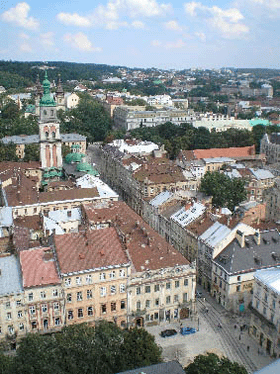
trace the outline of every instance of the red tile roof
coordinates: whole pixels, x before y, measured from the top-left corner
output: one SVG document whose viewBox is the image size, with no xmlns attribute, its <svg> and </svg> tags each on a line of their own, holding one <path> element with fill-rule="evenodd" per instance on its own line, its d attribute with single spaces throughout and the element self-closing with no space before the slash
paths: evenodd
<svg viewBox="0 0 280 374">
<path fill-rule="evenodd" d="M 208 158 L 223 157 L 230 157 L 234 158 L 245 157 L 255 155 L 255 147 L 253 144 L 252 146 L 240 147 L 221 148 L 201 149 L 197 149 L 190 151 L 182 151 L 182 153 L 185 157 L 187 160 L 198 159 Z"/>
<path fill-rule="evenodd" d="M 83 208 L 86 217 L 90 223 L 107 222 L 113 222 L 122 233 L 125 238 L 125 244 L 135 269 L 139 272 L 149 269 L 154 270 L 168 267 L 172 267 L 176 265 L 184 265 L 189 264 L 189 261 L 178 252 L 173 246 L 169 244 L 138 215 L 129 207 L 123 202 L 120 201 L 116 202 L 111 202 L 102 206 L 94 207 L 94 204 L 84 204 Z"/>
<path fill-rule="evenodd" d="M 59 284 L 60 280 L 56 269 L 56 265 L 53 256 L 53 254 L 50 248 L 45 248 L 41 247 L 22 251 L 19 253 L 23 279 L 23 287 L 33 287 L 47 285 L 55 284 Z"/>
<path fill-rule="evenodd" d="M 65 274 L 74 272 L 78 272 L 86 270 L 100 268 L 115 265 L 127 264 L 129 261 L 122 247 L 122 244 L 115 228 L 111 227 L 109 228 L 94 230 L 88 230 L 83 232 L 60 235 L 56 235 L 54 238 L 54 242 L 61 273 Z"/>
</svg>

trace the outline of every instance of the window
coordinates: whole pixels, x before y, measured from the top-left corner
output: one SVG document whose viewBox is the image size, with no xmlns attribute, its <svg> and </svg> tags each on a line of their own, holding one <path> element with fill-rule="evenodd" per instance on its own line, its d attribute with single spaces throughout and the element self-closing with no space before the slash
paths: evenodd
<svg viewBox="0 0 280 374">
<path fill-rule="evenodd" d="M 115 294 L 116 292 L 116 286 L 114 285 L 113 284 L 110 288 L 110 290 L 111 294 Z"/>
<path fill-rule="evenodd" d="M 256 300 L 256 307 L 258 310 L 259 306 L 259 300 Z"/>
<path fill-rule="evenodd" d="M 11 307 L 9 300 L 7 303 L 6 301 L 6 307 L 7 309 Z"/>
<path fill-rule="evenodd" d="M 263 309 L 263 315 L 266 316 L 267 310 L 265 306 Z"/>
<path fill-rule="evenodd" d="M 150 293 L 151 291 L 150 286 L 145 286 L 145 293 Z"/>
<path fill-rule="evenodd" d="M 47 306 L 48 305 L 44 304 L 42 306 L 42 311 L 43 313 L 47 312 Z"/>
<path fill-rule="evenodd" d="M 119 272 L 119 276 L 121 277 L 125 277 L 126 274 L 124 269 L 120 269 Z"/>
<path fill-rule="evenodd" d="M 174 302 L 178 302 L 179 300 L 179 296 L 178 295 L 174 295 Z"/>
<path fill-rule="evenodd" d="M 222 280 L 220 280 L 219 285 L 220 288 L 222 288 Z"/>
<path fill-rule="evenodd" d="M 9 324 L 8 329 L 9 334 L 13 335 L 15 333 L 14 328 L 11 324 L 10 326 Z"/>
<path fill-rule="evenodd" d="M 126 308 L 126 304 L 124 300 L 122 300 L 121 303 L 121 308 L 122 310 Z"/>
<path fill-rule="evenodd" d="M 53 289 L 53 293 L 52 291 L 53 297 L 58 297 L 58 290 L 57 289 Z"/>
<path fill-rule="evenodd" d="M 101 312 L 102 314 L 106 314 L 106 304 L 102 304 L 101 307 Z"/>
<path fill-rule="evenodd" d="M 169 282 L 167 283 L 166 284 L 166 289 L 170 289 L 171 287 L 171 283 Z"/>
<path fill-rule="evenodd" d="M 67 300 L 67 302 L 72 302 L 72 294 L 70 293 L 68 293 L 66 298 Z"/>
<path fill-rule="evenodd" d="M 157 283 L 154 287 L 154 291 L 157 292 L 159 291 L 159 286 Z"/>
<path fill-rule="evenodd" d="M 188 302 L 188 294 L 187 293 L 183 293 L 183 302 Z"/>
<path fill-rule="evenodd" d="M 124 293 L 125 291 L 125 284 L 120 284 L 120 293 Z"/>
<path fill-rule="evenodd" d="M 65 281 L 65 286 L 70 286 L 71 284 L 71 278 L 66 278 Z"/>
<path fill-rule="evenodd" d="M 268 298 L 268 294 L 266 292 L 264 296 L 264 301 L 267 302 Z"/>
<path fill-rule="evenodd" d="M 177 288 L 181 285 L 180 284 L 179 280 L 176 280 L 175 283 L 175 288 Z"/>
<path fill-rule="evenodd" d="M 90 274 L 86 276 L 86 283 L 88 284 L 92 284 L 92 277 Z"/>
<path fill-rule="evenodd" d="M 68 310 L 67 316 L 68 320 L 72 320 L 73 318 L 73 311 L 72 310 Z"/>
<path fill-rule="evenodd" d="M 60 325 L 60 318 L 58 317 L 59 318 L 55 318 L 55 325 L 58 326 Z"/>
<path fill-rule="evenodd" d="M 76 285 L 81 285 L 82 281 L 81 283 L 81 277 L 76 277 Z"/>
<path fill-rule="evenodd" d="M 100 280 L 105 280 L 106 278 L 106 273 L 100 273 Z"/>
<path fill-rule="evenodd" d="M 146 300 L 146 308 L 150 308 L 150 300 Z"/>
<path fill-rule="evenodd" d="M 154 319 L 157 320 L 158 318 L 158 312 L 155 312 L 154 315 Z"/>
<path fill-rule="evenodd" d="M 34 321 L 31 323 L 32 329 L 36 329 L 37 327 L 37 323 Z"/>
<path fill-rule="evenodd" d="M 106 287 L 100 287 L 100 296 L 103 297 L 106 295 Z"/>
<path fill-rule="evenodd" d="M 30 314 L 33 315 L 35 314 L 35 306 L 30 306 L 32 307 L 29 307 Z"/>
<path fill-rule="evenodd" d="M 33 293 L 29 293 L 28 296 L 28 300 L 31 301 L 33 300 Z"/>
<path fill-rule="evenodd" d="M 112 313 L 114 311 L 116 311 L 116 302 L 111 302 L 111 309 Z"/>
<path fill-rule="evenodd" d="M 12 318 L 11 312 L 8 312 L 6 316 L 7 321 L 8 320 L 11 320 Z"/>
<path fill-rule="evenodd" d="M 19 330 L 22 331 L 24 330 L 24 325 L 25 324 L 21 323 L 19 325 Z"/>
<path fill-rule="evenodd" d="M 159 304 L 159 299 L 157 299 L 159 298 L 155 299 L 155 306 L 158 306 Z"/>
<path fill-rule="evenodd" d="M 18 311 L 18 317 L 19 319 L 23 317 L 23 315 L 22 311 Z"/>
<path fill-rule="evenodd" d="M 80 308 L 78 310 L 78 318 L 83 318 L 83 310 L 84 309 Z"/>
<path fill-rule="evenodd" d="M 83 297 L 82 296 L 82 292 L 80 291 L 78 292 L 77 293 L 77 301 L 82 301 Z"/>
<path fill-rule="evenodd" d="M 137 287 L 136 289 L 136 293 L 137 295 L 141 294 L 141 287 Z"/>
<path fill-rule="evenodd" d="M 56 311 L 59 310 L 59 303 L 57 302 L 56 301 L 53 305 L 53 309 Z"/>
<path fill-rule="evenodd" d="M 46 294 L 45 291 L 42 291 L 40 294 L 41 298 L 44 299 L 46 298 Z"/>
<path fill-rule="evenodd" d="M 87 299 L 92 299 L 92 290 L 87 290 Z"/>
<path fill-rule="evenodd" d="M 241 276 L 237 276 L 237 281 L 241 281 Z"/>
<path fill-rule="evenodd" d="M 184 286 L 188 286 L 188 279 L 186 277 L 184 280 Z"/>
<path fill-rule="evenodd" d="M 276 301 L 274 298 L 272 301 L 272 308 L 275 309 L 276 305 Z"/>
<path fill-rule="evenodd" d="M 115 278 L 115 271 L 114 270 L 110 272 L 109 276 L 111 279 Z"/>
<path fill-rule="evenodd" d="M 136 309 L 139 310 L 141 310 L 141 302 L 139 301 L 137 301 L 136 305 Z"/>
<path fill-rule="evenodd" d="M 241 288 L 240 286 L 236 286 L 236 292 L 240 292 Z"/>
<path fill-rule="evenodd" d="M 16 306 L 21 306 L 22 304 L 21 300 L 17 300 L 16 302 Z"/>
<path fill-rule="evenodd" d="M 91 306 L 90 305 L 87 309 L 88 316 L 93 316 L 93 307 Z"/>
<path fill-rule="evenodd" d="M 168 296 L 166 298 L 166 304 L 169 304 L 171 302 L 171 298 L 172 297 Z"/>
</svg>

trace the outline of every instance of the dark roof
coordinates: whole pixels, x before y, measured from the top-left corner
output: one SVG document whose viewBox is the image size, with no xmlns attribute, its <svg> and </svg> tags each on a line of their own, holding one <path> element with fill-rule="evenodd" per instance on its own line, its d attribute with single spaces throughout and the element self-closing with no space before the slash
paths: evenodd
<svg viewBox="0 0 280 374">
<path fill-rule="evenodd" d="M 233 273 L 253 271 L 259 269 L 280 265 L 280 248 L 279 250 L 280 238 L 279 233 L 277 229 L 273 230 L 260 232 L 261 239 L 260 244 L 256 244 L 253 234 L 246 236 L 246 243 L 244 247 L 241 247 L 237 239 L 234 239 L 219 255 L 215 257 L 214 262 L 221 266 L 229 273 Z"/>
<path fill-rule="evenodd" d="M 171 362 L 166 362 L 149 366 L 144 367 L 131 370 L 120 373 L 118 374 L 172 374 L 184 374 L 185 372 L 181 365 L 176 361 L 169 361 Z"/>
</svg>

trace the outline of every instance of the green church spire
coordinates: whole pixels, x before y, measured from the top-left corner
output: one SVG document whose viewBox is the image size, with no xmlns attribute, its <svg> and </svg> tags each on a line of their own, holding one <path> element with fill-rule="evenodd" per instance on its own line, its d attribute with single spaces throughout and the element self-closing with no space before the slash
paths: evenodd
<svg viewBox="0 0 280 374">
<path fill-rule="evenodd" d="M 40 101 L 40 106 L 56 106 L 56 103 L 52 96 L 50 94 L 50 81 L 48 80 L 47 69 L 45 72 L 45 78 L 42 84 L 43 86 L 43 95 Z"/>
</svg>

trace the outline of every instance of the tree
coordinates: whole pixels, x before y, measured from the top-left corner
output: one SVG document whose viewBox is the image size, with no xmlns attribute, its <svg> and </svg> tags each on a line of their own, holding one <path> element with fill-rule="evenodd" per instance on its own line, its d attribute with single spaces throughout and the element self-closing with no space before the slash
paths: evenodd
<svg viewBox="0 0 280 374">
<path fill-rule="evenodd" d="M 226 175 L 218 171 L 212 172 L 207 171 L 201 181 L 200 191 L 208 195 L 213 197 L 212 202 L 215 207 L 228 207 L 232 212 L 238 204 L 246 199 L 247 195 L 245 188 L 245 180 L 237 178 L 231 179 Z"/>
<path fill-rule="evenodd" d="M 142 367 L 152 365 L 161 362 L 161 349 L 155 342 L 154 336 L 150 335 L 145 329 L 134 328 L 124 332 L 124 342 L 123 347 L 125 366 L 128 369 L 133 369 L 138 367 Z"/>
<path fill-rule="evenodd" d="M 23 161 L 27 162 L 32 161 L 39 161 L 40 159 L 40 145 L 38 144 L 26 144 L 24 150 L 24 157 Z"/>
<path fill-rule="evenodd" d="M 248 373 L 245 367 L 235 362 L 231 362 L 228 358 L 224 357 L 219 357 L 213 353 L 208 353 L 205 355 L 199 355 L 195 358 L 194 362 L 189 365 L 184 369 L 187 374 L 206 374 L 204 373 L 211 374 L 248 374 Z"/>
</svg>

